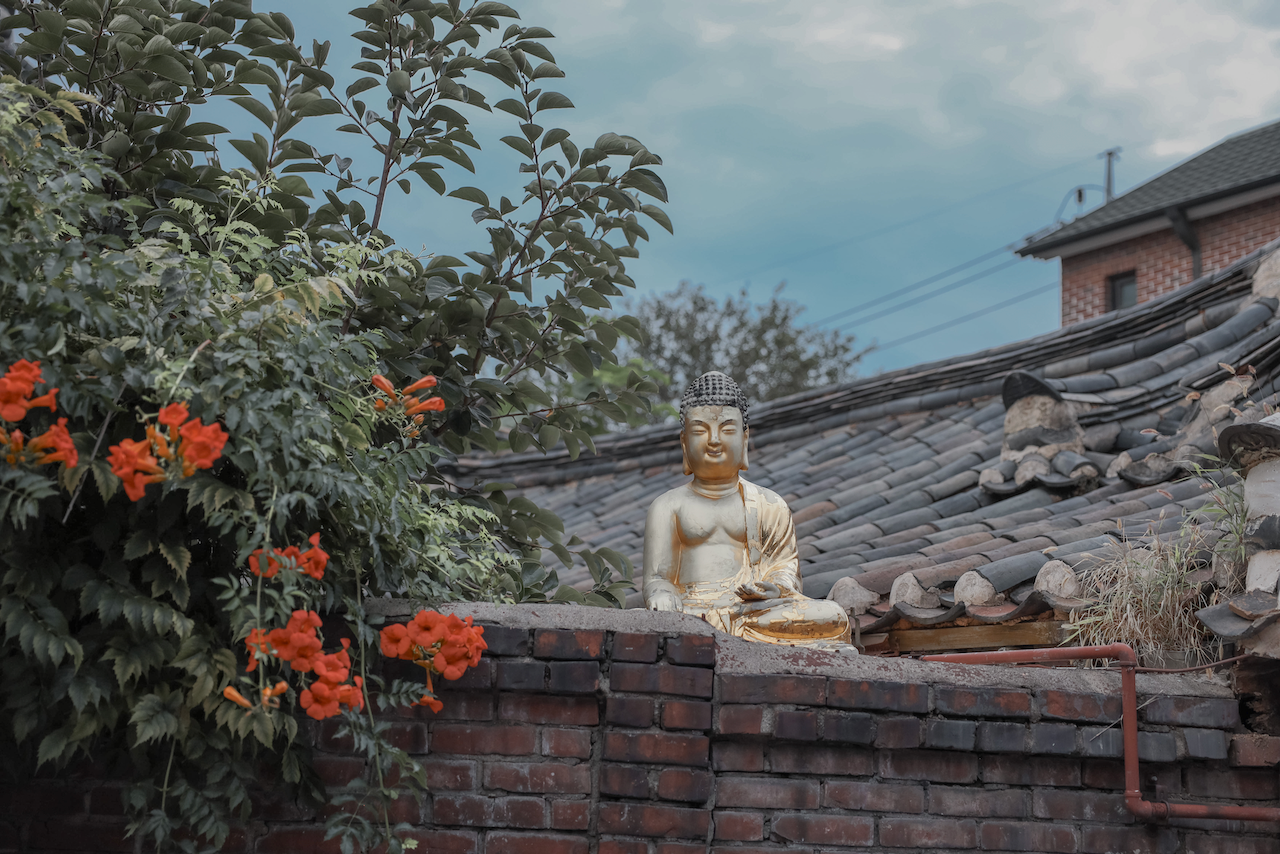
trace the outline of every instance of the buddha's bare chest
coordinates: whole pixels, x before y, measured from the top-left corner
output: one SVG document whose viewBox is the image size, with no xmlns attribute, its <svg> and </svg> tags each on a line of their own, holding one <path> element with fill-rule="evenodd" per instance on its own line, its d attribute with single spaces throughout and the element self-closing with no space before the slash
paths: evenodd
<svg viewBox="0 0 1280 854">
<path fill-rule="evenodd" d="M 698 497 L 679 508 L 676 515 L 678 532 L 681 540 L 686 546 L 694 546 L 706 543 L 723 543 L 744 544 L 746 540 L 745 513 L 741 499 L 737 495 L 722 499 L 715 500 Z"/>
</svg>

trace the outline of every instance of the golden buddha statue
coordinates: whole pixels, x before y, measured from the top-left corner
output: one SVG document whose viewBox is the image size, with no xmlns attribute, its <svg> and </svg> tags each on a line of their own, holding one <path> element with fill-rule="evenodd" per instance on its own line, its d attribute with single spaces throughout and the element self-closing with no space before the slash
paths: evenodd
<svg viewBox="0 0 1280 854">
<path fill-rule="evenodd" d="M 694 475 L 690 482 L 660 495 L 651 505 L 646 518 L 643 560 L 643 593 L 648 609 L 686 612 L 700 617 L 718 629 L 741 638 L 778 644 L 827 646 L 849 642 L 850 620 L 837 602 L 803 597 L 792 514 L 778 494 L 740 478 L 739 472 L 747 470 L 748 429 L 746 400 L 736 382 L 721 372 L 707 372 L 692 383 L 681 400 L 681 441 L 685 473 Z"/>
</svg>

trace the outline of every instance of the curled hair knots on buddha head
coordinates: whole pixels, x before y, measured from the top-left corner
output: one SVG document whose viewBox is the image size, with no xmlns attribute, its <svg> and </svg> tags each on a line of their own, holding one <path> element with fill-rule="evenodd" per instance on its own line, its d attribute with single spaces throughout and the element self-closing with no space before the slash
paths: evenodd
<svg viewBox="0 0 1280 854">
<path fill-rule="evenodd" d="M 703 374 L 691 383 L 681 399 L 680 410 L 681 427 L 684 426 L 687 412 L 690 408 L 700 406 L 730 406 L 738 408 L 742 415 L 744 428 L 748 427 L 748 410 L 745 396 L 736 382 L 730 377 L 720 371 L 711 371 Z"/>
</svg>

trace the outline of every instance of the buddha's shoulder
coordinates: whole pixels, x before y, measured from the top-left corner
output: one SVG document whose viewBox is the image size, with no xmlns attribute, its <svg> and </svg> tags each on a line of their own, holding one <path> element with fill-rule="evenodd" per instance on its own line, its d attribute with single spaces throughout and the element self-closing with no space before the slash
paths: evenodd
<svg viewBox="0 0 1280 854">
<path fill-rule="evenodd" d="M 767 488 L 750 482 L 743 478 L 742 482 L 759 496 L 760 499 L 769 504 L 779 504 L 786 506 L 784 499 L 774 491 Z"/>
<path fill-rule="evenodd" d="M 668 490 L 655 498 L 650 505 L 650 512 L 657 512 L 674 511 L 694 496 L 687 483 Z"/>
</svg>

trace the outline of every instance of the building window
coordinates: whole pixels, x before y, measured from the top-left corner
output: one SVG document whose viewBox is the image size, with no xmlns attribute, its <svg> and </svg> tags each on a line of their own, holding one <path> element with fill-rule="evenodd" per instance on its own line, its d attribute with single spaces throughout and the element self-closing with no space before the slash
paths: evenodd
<svg viewBox="0 0 1280 854">
<path fill-rule="evenodd" d="M 1108 292 L 1109 310 L 1115 310 L 1129 307 L 1137 304 L 1137 284 L 1135 271 L 1129 271 L 1108 277 Z"/>
</svg>

